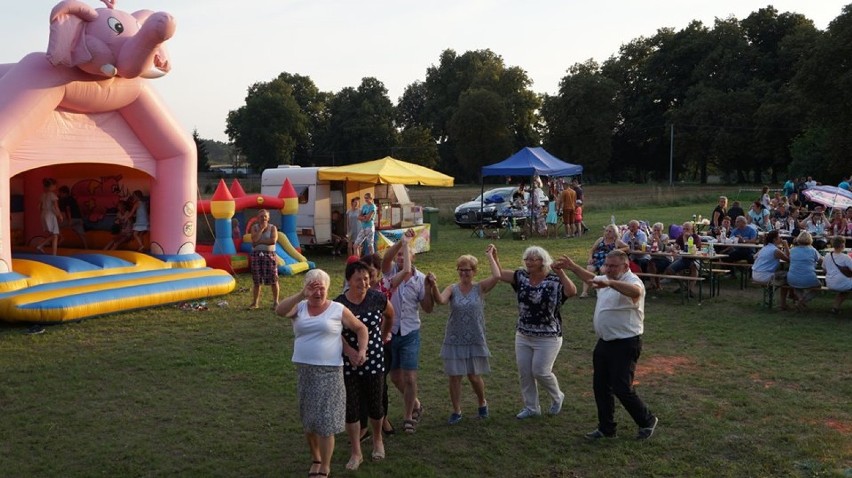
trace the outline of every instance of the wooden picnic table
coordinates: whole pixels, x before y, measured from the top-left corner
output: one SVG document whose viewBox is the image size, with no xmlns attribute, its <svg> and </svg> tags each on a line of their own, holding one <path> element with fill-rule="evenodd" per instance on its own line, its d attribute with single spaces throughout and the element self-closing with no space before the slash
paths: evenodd
<svg viewBox="0 0 852 478">
<path fill-rule="evenodd" d="M 717 248 L 725 248 L 729 247 L 733 248 L 750 249 L 760 249 L 764 247 L 764 244 L 752 243 L 730 243 L 712 242 L 714 243 L 709 243 L 712 247 Z"/>
<path fill-rule="evenodd" d="M 676 260 L 680 258 L 692 259 L 697 261 L 699 277 L 707 279 L 710 284 L 710 297 L 718 296 L 718 286 L 716 274 L 713 264 L 723 261 L 729 257 L 727 254 L 708 254 L 704 253 L 692 254 L 664 252 L 653 252 L 649 254 L 653 257 L 670 257 Z"/>
</svg>

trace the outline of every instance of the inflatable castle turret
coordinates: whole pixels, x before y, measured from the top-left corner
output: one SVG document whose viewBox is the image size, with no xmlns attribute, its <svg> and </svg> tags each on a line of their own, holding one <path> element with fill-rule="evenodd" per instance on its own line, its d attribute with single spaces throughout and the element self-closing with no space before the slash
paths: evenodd
<svg viewBox="0 0 852 478">
<path fill-rule="evenodd" d="M 215 220 L 214 228 L 215 236 L 213 248 L 213 254 L 236 254 L 236 250 L 233 238 L 232 219 L 235 213 L 236 208 L 236 204 L 232 195 L 226 186 L 224 180 L 220 179 L 220 181 L 210 203 L 210 211 Z"/>
<path fill-rule="evenodd" d="M 286 235 L 291 245 L 296 249 L 302 251 L 298 237 L 296 225 L 296 220 L 298 213 L 298 197 L 295 190 L 288 177 L 284 182 L 279 192 L 278 197 L 284 202 L 280 210 L 281 214 L 281 222 L 280 231 Z"/>
</svg>

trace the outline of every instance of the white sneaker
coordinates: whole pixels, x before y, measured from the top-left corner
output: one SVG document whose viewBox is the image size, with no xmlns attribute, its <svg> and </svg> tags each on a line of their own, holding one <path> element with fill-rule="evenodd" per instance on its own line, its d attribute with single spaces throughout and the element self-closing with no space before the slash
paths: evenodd
<svg viewBox="0 0 852 478">
<path fill-rule="evenodd" d="M 525 407 L 516 415 L 517 420 L 518 419 L 524 419 L 534 417 L 540 415 L 540 412 L 535 411 Z"/>
<path fill-rule="evenodd" d="M 550 415 L 558 415 L 561 411 L 565 396 L 562 392 L 559 399 L 552 402 L 549 412 Z"/>
</svg>

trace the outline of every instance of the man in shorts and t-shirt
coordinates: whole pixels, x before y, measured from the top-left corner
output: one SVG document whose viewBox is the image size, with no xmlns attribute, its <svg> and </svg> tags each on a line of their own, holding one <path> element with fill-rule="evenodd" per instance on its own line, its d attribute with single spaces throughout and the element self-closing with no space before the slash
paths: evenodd
<svg viewBox="0 0 852 478">
<path fill-rule="evenodd" d="M 369 254 L 375 253 L 375 222 L 376 208 L 372 196 L 369 192 L 364 195 L 365 204 L 361 208 L 358 218 L 361 226 L 358 236 L 355 241 L 355 255 L 361 256 L 365 243 Z"/>
<path fill-rule="evenodd" d="M 577 231 L 575 229 L 575 217 L 574 213 L 576 201 L 577 200 L 576 193 L 572 188 L 566 187 L 560 194 L 558 198 L 558 208 L 562 213 L 562 218 L 565 230 L 565 237 L 573 237 Z"/>
</svg>

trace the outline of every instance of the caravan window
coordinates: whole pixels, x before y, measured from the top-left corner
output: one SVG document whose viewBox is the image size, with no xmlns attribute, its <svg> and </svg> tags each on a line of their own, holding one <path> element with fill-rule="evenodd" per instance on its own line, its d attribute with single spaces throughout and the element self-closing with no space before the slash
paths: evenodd
<svg viewBox="0 0 852 478">
<path fill-rule="evenodd" d="M 309 200 L 309 186 L 294 186 L 298 197 L 298 204 L 307 204 Z"/>
</svg>

